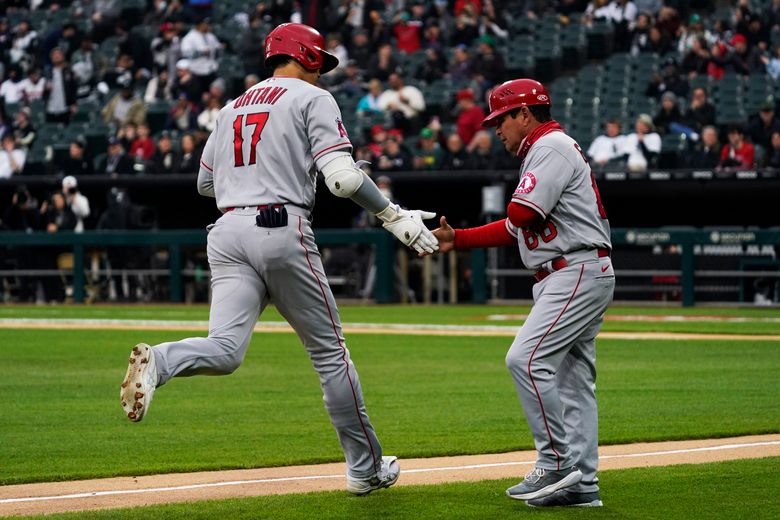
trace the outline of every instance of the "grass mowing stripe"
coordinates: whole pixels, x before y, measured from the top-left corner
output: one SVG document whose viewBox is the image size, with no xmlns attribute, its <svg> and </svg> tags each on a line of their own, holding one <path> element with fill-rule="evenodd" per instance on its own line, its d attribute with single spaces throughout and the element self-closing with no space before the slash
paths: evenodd
<svg viewBox="0 0 780 520">
<path fill-rule="evenodd" d="M 398 487 L 373 493 L 365 497 L 352 497 L 343 492 L 297 494 L 199 502 L 148 507 L 62 514 L 35 518 L 56 519 L 176 519 L 193 520 L 217 518 L 245 519 L 320 520 L 351 518 L 390 518 L 403 520 L 454 519 L 495 519 L 521 516 L 530 518 L 647 519 L 688 520 L 693 517 L 731 520 L 735 518 L 767 519 L 780 517 L 780 489 L 776 477 L 780 469 L 780 458 L 766 458 L 693 465 L 606 471 L 601 473 L 601 495 L 606 507 L 586 509 L 531 509 L 521 502 L 508 499 L 504 494 L 505 488 L 517 482 L 510 479 L 438 485 Z"/>
<path fill-rule="evenodd" d="M 156 343 L 181 338 L 180 332 L 0 330 L 0 394 L 5 398 L 0 426 L 0 484 L 218 469 L 281 466 L 338 461 L 343 457 L 322 404 L 318 380 L 298 339 L 290 334 L 255 335 L 242 368 L 229 377 L 176 378 L 157 391 L 149 418 L 133 425 L 122 415 L 117 396 L 130 347 L 141 341 Z M 505 338 L 408 337 L 356 335 L 347 340 L 360 374 L 368 409 L 386 452 L 406 458 L 475 453 L 498 453 L 532 448 L 532 442 L 503 359 L 510 343 Z M 720 437 L 779 432 L 780 403 L 776 398 L 776 367 L 780 365 L 780 343 L 716 342 L 599 341 L 598 352 L 601 444 L 659 440 Z M 129 462 L 123 440 L 129 436 L 148 439 Z"/>
</svg>

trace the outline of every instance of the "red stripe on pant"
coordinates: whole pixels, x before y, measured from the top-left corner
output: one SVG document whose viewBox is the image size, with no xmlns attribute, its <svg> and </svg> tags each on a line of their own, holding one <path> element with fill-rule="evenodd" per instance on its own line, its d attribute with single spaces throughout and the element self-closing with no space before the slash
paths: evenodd
<svg viewBox="0 0 780 520">
<path fill-rule="evenodd" d="M 362 419 L 353 382 L 349 373 L 349 365 L 346 356 L 346 349 L 339 337 L 336 324 L 322 284 L 314 269 L 309 257 L 309 252 L 304 243 L 304 236 L 301 229 L 302 218 L 298 216 L 298 231 L 301 238 L 300 243 L 304 250 L 307 262 L 310 268 L 312 274 L 316 280 L 319 287 L 327 310 L 330 318 L 334 333 L 342 350 L 342 359 L 346 366 L 346 373 L 352 393 L 356 411 L 360 424 L 367 441 L 375 468 L 377 467 L 377 461 L 371 441 Z"/>
<path fill-rule="evenodd" d="M 555 454 L 557 459 L 557 469 L 560 470 L 560 455 L 555 448 L 552 436 L 550 431 L 541 397 L 532 375 L 531 366 L 535 353 L 541 345 L 543 341 L 557 323 L 573 299 L 580 284 L 584 271 L 584 264 L 582 264 L 579 277 L 571 296 L 564 307 L 551 325 L 539 341 L 531 355 L 528 364 L 528 374 L 534 388 L 542 413 L 545 426 L 550 442 L 551 448 Z"/>
</svg>

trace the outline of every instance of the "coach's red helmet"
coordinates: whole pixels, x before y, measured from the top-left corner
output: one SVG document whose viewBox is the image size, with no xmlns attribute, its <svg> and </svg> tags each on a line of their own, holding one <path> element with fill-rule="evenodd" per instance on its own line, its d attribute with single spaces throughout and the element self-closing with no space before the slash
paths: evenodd
<svg viewBox="0 0 780 520">
<path fill-rule="evenodd" d="M 490 127 L 498 125 L 496 119 L 505 113 L 517 108 L 524 106 L 539 105 L 551 105 L 551 101 L 548 93 L 546 89 L 540 82 L 530 79 L 523 78 L 505 82 L 495 87 L 489 98 L 489 104 L 490 112 L 482 122 L 482 127 Z"/>
<path fill-rule="evenodd" d="M 319 69 L 322 75 L 334 69 L 339 63 L 338 58 L 325 50 L 325 42 L 323 36 L 315 29 L 307 25 L 295 23 L 285 23 L 279 25 L 269 33 L 265 40 L 265 64 L 272 56 L 283 55 L 291 57 L 300 63 L 306 70 L 313 71 Z"/>
</svg>

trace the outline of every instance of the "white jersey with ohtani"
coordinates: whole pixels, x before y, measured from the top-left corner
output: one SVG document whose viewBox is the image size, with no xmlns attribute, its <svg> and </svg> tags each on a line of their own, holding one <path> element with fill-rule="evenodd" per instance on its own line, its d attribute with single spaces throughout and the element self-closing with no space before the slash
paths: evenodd
<svg viewBox="0 0 780 520">
<path fill-rule="evenodd" d="M 287 77 L 271 77 L 252 87 L 220 111 L 215 128 L 208 139 L 201 156 L 201 167 L 213 174 L 214 188 L 217 205 L 223 211 L 229 208 L 277 203 L 290 204 L 311 210 L 314 204 L 316 184 L 315 159 L 330 151 L 352 148 L 336 102 L 329 92 L 299 79 Z"/>
<path fill-rule="evenodd" d="M 521 258 L 527 269 L 538 269 L 547 262 L 575 251 L 602 248 L 611 249 L 610 228 L 591 169 L 579 145 L 562 131 L 554 131 L 540 137 L 530 148 L 521 166 L 519 182 L 511 201 L 527 206 L 537 212 L 545 220 L 534 229 L 519 229 L 506 220 L 509 233 L 517 237 Z"/>
</svg>

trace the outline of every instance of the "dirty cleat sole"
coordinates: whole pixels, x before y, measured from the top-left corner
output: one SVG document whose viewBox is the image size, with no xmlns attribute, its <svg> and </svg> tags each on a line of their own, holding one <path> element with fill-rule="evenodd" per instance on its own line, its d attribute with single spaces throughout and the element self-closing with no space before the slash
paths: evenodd
<svg viewBox="0 0 780 520">
<path fill-rule="evenodd" d="M 141 421 L 148 411 L 157 382 L 156 364 L 154 356 L 149 345 L 142 343 L 135 346 L 130 353 L 127 371 L 120 389 L 120 401 L 127 418 L 134 422 Z"/>
</svg>

